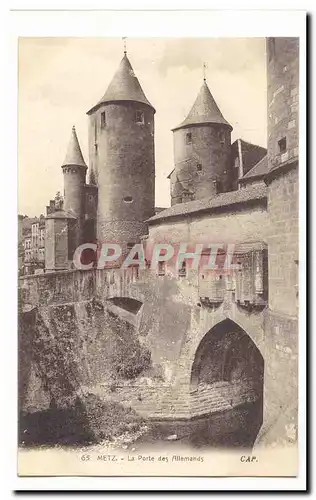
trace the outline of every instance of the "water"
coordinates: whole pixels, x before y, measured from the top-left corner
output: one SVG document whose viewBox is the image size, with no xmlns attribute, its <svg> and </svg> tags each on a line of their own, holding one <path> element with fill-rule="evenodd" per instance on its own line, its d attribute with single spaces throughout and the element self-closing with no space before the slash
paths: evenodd
<svg viewBox="0 0 316 500">
<path fill-rule="evenodd" d="M 205 417 L 182 421 L 166 421 L 146 422 L 144 433 L 139 436 L 140 432 L 125 432 L 123 436 L 114 437 L 111 441 L 106 441 L 106 446 L 141 452 L 146 451 L 156 452 L 177 450 L 182 447 L 196 449 L 221 448 L 252 448 L 262 422 L 262 401 L 255 402 Z M 97 445 L 82 416 L 72 411 L 51 409 L 41 412 L 25 415 L 20 420 L 20 444 L 25 447 L 52 446 L 63 446 L 75 448 L 89 447 Z"/>
</svg>

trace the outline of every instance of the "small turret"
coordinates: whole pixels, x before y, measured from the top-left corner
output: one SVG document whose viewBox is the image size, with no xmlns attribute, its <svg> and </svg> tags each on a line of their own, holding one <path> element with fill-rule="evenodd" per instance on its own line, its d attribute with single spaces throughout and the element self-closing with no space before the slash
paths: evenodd
<svg viewBox="0 0 316 500">
<path fill-rule="evenodd" d="M 85 184 L 87 167 L 83 157 L 76 132 L 75 127 L 73 126 L 69 143 L 65 159 L 62 166 L 64 177 L 64 211 L 72 215 L 75 219 L 69 227 L 69 253 L 73 252 L 83 241 L 85 204 Z"/>
<path fill-rule="evenodd" d="M 173 129 L 174 135 L 174 146 L 175 168 L 171 176 L 171 200 L 172 204 L 204 198 L 230 189 L 231 185 L 230 164 L 231 126 L 225 119 L 215 101 L 204 78 L 201 89 L 189 113 L 183 122 Z"/>
<path fill-rule="evenodd" d="M 87 167 L 83 157 L 76 132 L 75 127 L 73 126 L 69 143 L 65 159 L 62 166 L 64 177 L 64 210 L 70 212 L 76 217 L 83 217 L 84 206 L 83 202 L 84 198 L 84 189 Z"/>
<path fill-rule="evenodd" d="M 85 201 L 85 180 L 87 167 L 83 158 L 76 132 L 75 127 L 73 127 L 65 159 L 62 165 L 64 177 L 64 200 L 59 196 L 56 197 L 55 201 L 51 200 L 47 211 L 47 215 L 45 219 L 45 229 L 46 233 L 45 244 L 45 267 L 47 271 L 55 271 L 68 269 L 72 267 L 72 261 L 75 250 L 83 241 L 83 232 Z"/>
</svg>

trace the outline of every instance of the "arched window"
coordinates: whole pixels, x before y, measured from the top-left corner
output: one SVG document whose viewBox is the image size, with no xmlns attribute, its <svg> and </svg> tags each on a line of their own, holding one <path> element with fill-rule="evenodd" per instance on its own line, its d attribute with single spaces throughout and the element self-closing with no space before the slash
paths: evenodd
<svg viewBox="0 0 316 500">
<path fill-rule="evenodd" d="M 186 143 L 187 145 L 192 144 L 192 133 L 186 133 Z"/>
<path fill-rule="evenodd" d="M 142 111 L 137 110 L 135 114 L 135 122 L 139 124 L 144 124 L 144 112 Z"/>
</svg>

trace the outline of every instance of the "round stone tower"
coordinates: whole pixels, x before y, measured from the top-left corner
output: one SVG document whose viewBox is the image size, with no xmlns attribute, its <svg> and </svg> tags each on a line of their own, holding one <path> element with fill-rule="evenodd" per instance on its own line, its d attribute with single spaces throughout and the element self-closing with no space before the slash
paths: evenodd
<svg viewBox="0 0 316 500">
<path fill-rule="evenodd" d="M 73 127 L 65 159 L 62 166 L 64 177 L 64 203 L 63 207 L 64 211 L 69 213 L 76 218 L 76 223 L 73 229 L 73 247 L 82 243 L 85 203 L 85 192 L 84 194 L 87 167 L 82 154 L 75 128 Z"/>
<path fill-rule="evenodd" d="M 122 60 L 104 96 L 88 113 L 90 122 L 89 131 L 90 182 L 98 185 L 97 239 L 101 242 L 118 242 L 125 248 L 140 240 L 141 236 L 147 233 L 146 220 L 154 214 L 155 173 L 154 150 L 154 118 L 155 110 L 147 99 L 135 74 L 125 52 Z"/>
<path fill-rule="evenodd" d="M 230 160 L 231 135 L 232 127 L 223 117 L 204 79 L 203 84 L 192 108 L 185 120 L 178 126 L 173 129 L 174 135 L 174 154 L 175 168 L 171 176 L 171 203 L 174 204 L 192 200 L 196 200 L 215 195 L 218 193 L 230 190 L 232 180 Z"/>
</svg>

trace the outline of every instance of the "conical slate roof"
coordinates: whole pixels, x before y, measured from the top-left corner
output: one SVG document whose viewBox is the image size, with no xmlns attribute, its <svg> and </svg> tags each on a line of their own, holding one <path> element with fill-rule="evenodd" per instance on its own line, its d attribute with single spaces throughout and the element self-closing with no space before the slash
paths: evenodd
<svg viewBox="0 0 316 500">
<path fill-rule="evenodd" d="M 209 123 L 214 124 L 212 123 L 227 125 L 232 129 L 231 125 L 226 121 L 218 107 L 213 97 L 205 80 L 204 80 L 203 84 L 197 97 L 188 115 L 184 121 L 179 125 L 172 130 L 175 130 L 192 125 L 199 124 Z"/>
<path fill-rule="evenodd" d="M 124 56 L 117 70 L 104 95 L 93 108 L 88 111 L 88 114 L 101 104 L 106 102 L 127 101 L 133 101 L 145 104 L 154 109 L 153 107 L 147 99 L 139 82 L 134 72 L 126 53 L 124 53 Z"/>
<path fill-rule="evenodd" d="M 65 159 L 62 165 L 62 167 L 71 165 L 85 167 L 83 168 L 87 168 L 86 164 L 83 157 L 76 132 L 75 128 L 73 125 L 72 130 L 71 137 L 69 142 Z"/>
</svg>

